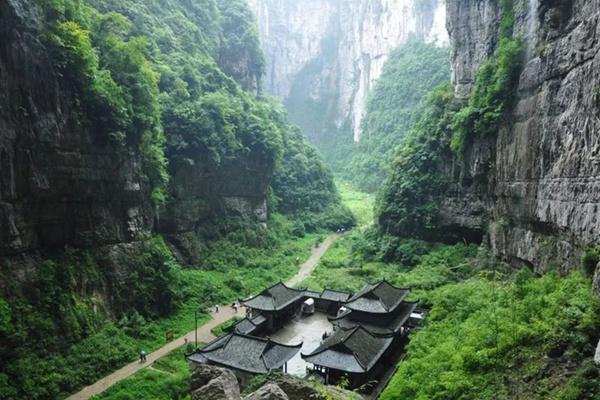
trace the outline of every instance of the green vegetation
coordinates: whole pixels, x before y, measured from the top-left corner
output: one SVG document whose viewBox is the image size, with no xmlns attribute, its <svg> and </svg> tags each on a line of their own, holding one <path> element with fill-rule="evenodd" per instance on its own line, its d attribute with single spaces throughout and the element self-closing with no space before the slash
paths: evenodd
<svg viewBox="0 0 600 400">
<path fill-rule="evenodd" d="M 462 156 L 468 143 L 476 136 L 495 135 L 498 131 L 500 122 L 508 107 L 512 106 L 515 96 L 515 89 L 522 66 L 523 46 L 520 39 L 502 38 L 493 57 L 485 61 L 481 66 L 477 74 L 474 88 L 467 105 L 456 114 L 454 125 L 454 133 L 450 145 L 452 149 L 458 156 Z"/>
<path fill-rule="evenodd" d="M 129 268 L 130 274 L 125 277 L 118 277 L 113 269 L 100 267 L 101 260 L 86 252 L 68 251 L 59 257 L 43 261 L 28 282 L 18 284 L 10 278 L 11 270 L 9 265 L 2 266 L 1 273 L 2 280 L 9 283 L 0 302 L 3 312 L 0 332 L 1 374 L 10 384 L 6 389 L 9 397 L 40 399 L 57 398 L 100 377 L 134 358 L 141 346 L 149 349 L 157 347 L 164 342 L 164 326 L 159 322 L 149 324 L 148 320 L 168 315 L 180 306 L 181 301 L 172 283 L 174 278 L 170 265 L 174 262 L 163 241 L 158 237 L 139 243 L 138 247 L 126 249 L 123 268 Z M 106 324 L 110 311 L 123 315 L 118 322 Z M 107 286 L 111 287 L 112 298 L 108 302 L 99 296 Z"/>
<path fill-rule="evenodd" d="M 263 227 L 251 221 L 221 218 L 218 224 L 201 226 L 209 235 L 195 244 L 204 254 L 193 269 L 180 266 L 161 237 L 148 237 L 130 245 L 116 246 L 109 258 L 102 253 L 68 250 L 46 255 L 22 283 L 11 278 L 11 265 L 0 265 L 3 284 L 0 300 L 0 398 L 60 399 L 132 360 L 141 348 L 149 352 L 163 344 L 168 329 L 179 336 L 193 329 L 194 314 L 218 303 L 227 303 L 294 274 L 299 260 L 306 259 L 322 228 L 354 225 L 354 217 L 341 204 L 333 180 L 314 148 L 307 144 L 276 102 L 256 95 L 264 67 L 254 20 L 245 0 L 44 0 L 38 3 L 44 17 L 42 37 L 59 82 L 81 125 L 93 132 L 94 139 L 139 161 L 148 180 L 142 191 L 151 197 L 157 210 L 169 203 L 169 174 L 178 163 L 199 164 L 210 174 L 233 165 L 258 165 L 272 181 L 269 227 Z"/>
<path fill-rule="evenodd" d="M 515 397 L 533 399 L 593 399 L 600 395 L 600 378 L 598 369 L 592 366 L 591 358 L 600 325 L 598 300 L 590 288 L 590 281 L 576 272 L 565 278 L 552 273 L 537 279 L 526 269 L 510 277 L 493 273 L 483 274 L 466 282 L 444 286 L 432 292 L 429 299 L 433 306 L 424 329 L 412 335 L 408 350 L 409 358 L 400 364 L 399 370 L 382 396 L 383 400 L 407 398 L 447 399 L 511 399 Z"/>
<path fill-rule="evenodd" d="M 243 318 L 239 317 L 233 317 L 233 318 L 219 325 L 211 330 L 211 333 L 217 337 L 219 337 L 227 334 L 231 332 L 233 329 L 236 323 L 240 321 Z"/>
<path fill-rule="evenodd" d="M 181 347 L 168 355 L 156 361 L 150 366 L 110 388 L 101 394 L 92 398 L 95 400 L 132 400 L 145 399 L 168 400 L 178 400 L 189 399 L 190 393 L 190 381 L 191 375 L 188 363 L 185 357 L 185 348 Z"/>
<path fill-rule="evenodd" d="M 597 266 L 600 261 L 600 249 L 597 247 L 592 247 L 587 249 L 582 256 L 581 262 L 583 271 L 587 276 L 593 276 L 595 270 Z"/>
<path fill-rule="evenodd" d="M 515 19 L 513 7 L 513 0 L 501 0 L 502 16 L 500 27 L 500 38 L 493 56 L 487 59 L 480 67 L 477 73 L 474 88 L 466 106 L 457 113 L 454 124 L 454 133 L 450 145 L 453 150 L 461 159 L 469 142 L 476 136 L 495 135 L 506 111 L 513 104 L 517 85 L 523 62 L 523 44 L 521 38 L 513 38 L 513 27 Z"/>
<path fill-rule="evenodd" d="M 435 245 L 413 241 L 404 241 L 401 246 L 405 251 L 404 262 L 386 262 L 383 258 L 387 249 L 377 240 L 370 239 L 361 232 L 353 232 L 336 241 L 321 260 L 313 274 L 297 286 L 306 286 L 315 290 L 322 290 L 326 287 L 341 290 L 356 292 L 366 283 L 385 279 L 398 286 L 412 288 L 414 298 L 426 299 L 430 290 L 437 287 L 464 279 L 473 273 L 477 248 L 473 246 L 458 245 L 450 246 Z"/>
<path fill-rule="evenodd" d="M 403 140 L 397 151 L 391 173 L 378 197 L 376 214 L 381 232 L 397 236 L 431 238 L 431 233 L 437 226 L 438 209 L 441 195 L 447 184 L 448 178 L 442 166 L 451 159 L 452 154 L 449 147 L 449 142 L 452 135 L 452 125 L 454 116 L 459 104 L 455 101 L 450 85 L 443 85 L 430 94 L 424 107 L 407 137 Z"/>
<path fill-rule="evenodd" d="M 356 218 L 358 226 L 365 226 L 370 224 L 373 222 L 374 214 L 374 201 L 375 199 L 373 195 L 356 190 L 352 184 L 346 181 L 337 180 L 336 184 L 341 196 L 343 204 L 350 209 L 352 213 Z"/>
<path fill-rule="evenodd" d="M 353 223 L 350 213 L 342 208 L 331 177 L 317 153 L 287 120 L 287 116 L 278 103 L 255 95 L 264 71 L 264 59 L 261 52 L 254 18 L 245 0 L 204 0 L 191 3 L 177 0 L 158 1 L 126 0 L 45 0 L 43 4 L 48 22 L 48 44 L 58 70 L 81 96 L 78 102 L 89 125 L 102 128 L 102 133 L 118 147 L 126 145 L 141 150 L 153 198 L 158 206 L 167 203 L 167 154 L 171 166 L 200 164 L 206 171 L 217 171 L 225 165 L 258 165 L 266 171 L 275 171 L 273 190 L 281 211 L 305 223 L 308 231 L 336 225 Z"/>
<path fill-rule="evenodd" d="M 439 204 L 448 184 L 459 179 L 458 172 L 464 172 L 464 154 L 471 142 L 477 137 L 492 136 L 496 134 L 502 122 L 502 118 L 512 105 L 522 65 L 522 44 L 520 38 L 513 38 L 514 14 L 512 0 L 503 0 L 501 4 L 503 14 L 500 26 L 500 39 L 493 55 L 480 66 L 472 93 L 466 105 L 454 98 L 452 87 L 448 85 L 441 86 L 430 94 L 415 121 L 410 132 L 402 141 L 396 152 L 391 172 L 378 198 L 376 214 L 381 233 L 403 237 L 414 237 L 430 240 L 438 240 L 443 234 L 438 231 Z M 384 106 L 373 104 L 376 109 L 385 110 Z M 457 172 L 452 166 L 458 164 Z"/>
<path fill-rule="evenodd" d="M 591 288 L 590 280 L 577 273 L 564 277 L 551 273 L 539 278 L 526 269 L 520 270 L 498 263 L 473 245 L 443 245 L 379 236 L 372 230 L 365 234 L 353 233 L 339 239 L 326 254 L 311 277 L 300 284 L 318 290 L 328 287 L 355 292 L 365 283 L 385 279 L 396 285 L 413 288 L 411 297 L 430 309 L 424 328 L 413 333 L 407 349 L 408 357 L 400 366 L 381 399 L 510 399 L 516 396 L 537 399 L 596 399 L 600 394 L 600 373 L 591 361 L 600 326 L 600 303 Z M 396 259 L 392 263 L 383 259 Z"/>
<path fill-rule="evenodd" d="M 81 97 L 76 103 L 82 110 L 81 119 L 103 135 L 102 139 L 112 141 L 118 150 L 125 145 L 139 148 L 143 157 L 144 167 L 152 193 L 152 197 L 156 204 L 164 204 L 168 182 L 167 163 L 164 153 L 165 139 L 161 121 L 161 109 L 159 103 L 159 74 L 147 55 L 150 43 L 144 37 L 131 36 L 131 24 L 124 16 L 113 13 L 101 14 L 77 0 L 45 0 L 43 4 L 48 20 L 47 44 L 57 70 Z"/>
<path fill-rule="evenodd" d="M 428 44 L 416 39 L 412 39 L 391 53 L 382 74 L 369 96 L 365 117 L 362 122 L 360 142 L 353 147 L 350 164 L 340 171 L 346 179 L 351 179 L 358 189 L 369 192 L 373 192 L 380 188 L 388 174 L 397 146 L 410 130 L 417 114 L 428 93 L 448 79 L 449 73 L 449 52 L 447 48 L 439 48 L 432 44 Z"/>
<path fill-rule="evenodd" d="M 272 105 L 272 118 L 281 131 L 287 133 L 283 136 L 284 144 L 284 151 L 282 160 L 275 170 L 272 185 L 273 190 L 272 203 L 274 209 L 293 218 L 296 222 L 298 231 L 314 232 L 319 229 L 334 230 L 342 226 L 349 227 L 356 225 L 355 218 L 350 210 L 342 203 L 334 182 L 332 174 L 328 170 L 315 148 L 310 145 L 303 136 L 299 128 L 293 126 L 288 122 L 286 114 L 280 106 Z"/>
<path fill-rule="evenodd" d="M 195 268 L 183 268 L 177 264 L 161 239 L 157 237 L 124 255 L 124 266 L 130 273 L 124 277 L 117 277 L 113 271 L 100 269 L 96 259 L 87 253 L 71 252 L 59 259 L 45 261 L 36 280 L 27 284 L 28 293 L 12 293 L 4 299 L 0 298 L 0 350 L 2 354 L 0 380 L 9 383 L 1 388 L 8 398 L 54 399 L 62 398 L 135 359 L 140 349 L 151 351 L 165 344 L 165 333 L 171 329 L 178 338 L 194 329 L 194 312 L 207 310 L 216 304 L 227 304 L 295 274 L 300 260 L 307 259 L 314 244 L 321 235 L 317 233 L 307 234 L 300 238 L 293 235 L 295 223 L 280 216 L 274 216 L 270 229 L 245 225 L 208 244 L 205 250 L 206 258 Z M 114 322 L 106 322 L 109 311 L 105 302 L 93 294 L 108 284 L 113 285 L 111 292 L 115 294 L 111 308 L 120 317 Z M 10 268 L 2 268 L 2 279 L 9 283 Z M 200 324 L 208 320 L 207 314 L 201 314 Z"/>
</svg>

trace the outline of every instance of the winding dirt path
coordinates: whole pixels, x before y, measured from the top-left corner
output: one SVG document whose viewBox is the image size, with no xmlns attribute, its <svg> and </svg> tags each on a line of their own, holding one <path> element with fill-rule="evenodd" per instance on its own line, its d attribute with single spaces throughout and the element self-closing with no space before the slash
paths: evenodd
<svg viewBox="0 0 600 400">
<path fill-rule="evenodd" d="M 157 360 L 185 344 L 185 338 L 192 342 L 195 337 L 195 332 L 191 331 L 185 335 L 176 339 L 153 352 L 147 355 L 147 360 L 144 364 L 137 361 L 128 364 L 120 369 L 101 379 L 93 384 L 86 387 L 79 392 L 68 397 L 67 400 L 86 400 L 95 395 L 99 394 L 119 382 L 129 377 L 139 371 L 149 366 Z M 211 310 L 210 315 L 212 319 L 208 322 L 198 328 L 198 341 L 206 343 L 216 338 L 211 332 L 212 329 L 235 316 L 245 317 L 245 308 L 239 307 L 236 314 L 230 305 L 224 305 L 219 308 L 218 314 Z M 312 249 L 310 258 L 301 266 L 297 274 L 285 284 L 291 286 L 295 285 L 309 276 L 315 268 L 320 259 L 339 235 L 333 234 L 325 239 L 319 246 Z"/>
</svg>

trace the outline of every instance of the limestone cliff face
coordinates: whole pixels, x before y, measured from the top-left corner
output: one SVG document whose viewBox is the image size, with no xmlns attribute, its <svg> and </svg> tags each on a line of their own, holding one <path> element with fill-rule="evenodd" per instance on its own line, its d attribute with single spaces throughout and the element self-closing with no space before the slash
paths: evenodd
<svg viewBox="0 0 600 400">
<path fill-rule="evenodd" d="M 164 233 L 173 243 L 185 261 L 196 262 L 200 254 L 191 252 L 192 242 L 200 239 L 194 235 L 205 225 L 226 213 L 264 222 L 267 216 L 266 196 L 273 172 L 272 163 L 256 159 L 251 155 L 230 160 L 219 166 L 202 163 L 200 159 L 186 163 L 171 154 L 170 167 L 171 181 L 169 203 L 158 211 L 153 204 L 142 161 L 141 150 L 137 144 L 121 145 L 112 142 L 101 126 L 96 126 L 88 121 L 84 110 L 77 105 L 81 98 L 71 83 L 57 72 L 45 43 L 40 39 L 45 28 L 42 12 L 34 0 L 7 0 L 0 3 L 0 264 L 9 259 L 15 272 L 34 272 L 35 256 L 60 251 L 66 246 L 102 250 L 99 256 L 120 254 L 122 249 L 147 237 L 154 232 Z"/>
<path fill-rule="evenodd" d="M 273 171 L 273 164 L 253 157 L 244 158 L 226 162 L 217 169 L 212 165 L 201 160 L 191 160 L 171 159 L 170 168 L 171 173 L 170 200 L 159 220 L 159 228 L 173 246 L 179 259 L 187 263 L 195 263 L 203 256 L 202 249 L 197 245 L 215 233 L 204 232 L 225 216 L 238 216 L 261 223 L 267 223 L 268 214 L 266 197 Z"/>
<path fill-rule="evenodd" d="M 117 148 L 107 140 L 100 127 L 89 126 L 83 122 L 80 109 L 75 106 L 76 98 L 69 85 L 55 73 L 46 50 L 39 40 L 42 16 L 32 0 L 7 0 L 0 3 L 0 256 L 15 256 L 41 250 L 61 248 L 66 245 L 77 246 L 100 246 L 133 241 L 149 232 L 153 225 L 154 211 L 142 170 L 141 155 L 137 149 L 129 146 Z"/>
<path fill-rule="evenodd" d="M 585 245 L 597 243 L 600 235 L 600 1 L 575 0 L 515 1 L 515 27 L 527 40 L 527 61 L 520 78 L 517 102 L 495 139 L 476 140 L 467 153 L 467 173 L 465 179 L 455 183 L 445 200 L 442 212 L 445 225 L 483 234 L 488 233 L 489 243 L 496 254 L 506 259 L 525 261 L 541 272 L 554 265 L 566 268 L 578 265 L 582 249 Z M 457 96 L 466 97 L 470 92 L 478 66 L 496 47 L 500 14 L 497 0 L 447 0 L 448 28 L 453 48 L 453 77 Z"/>
<path fill-rule="evenodd" d="M 412 34 L 441 44 L 447 41 L 445 26 L 445 8 L 442 0 L 352 0 L 348 1 L 330 0 L 249 0 L 257 17 L 262 44 L 266 57 L 267 71 L 264 89 L 268 92 L 284 99 L 293 121 L 301 126 L 306 134 L 316 141 L 324 140 L 332 128 L 338 128 L 347 123 L 351 129 L 355 140 L 359 139 L 360 125 L 368 93 L 374 82 L 381 75 L 383 66 L 391 50 L 401 45 Z"/>
</svg>

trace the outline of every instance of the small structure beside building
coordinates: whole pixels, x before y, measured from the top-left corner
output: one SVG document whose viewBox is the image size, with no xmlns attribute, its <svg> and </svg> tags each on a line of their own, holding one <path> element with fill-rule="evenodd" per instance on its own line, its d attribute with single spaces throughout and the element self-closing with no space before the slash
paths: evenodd
<svg viewBox="0 0 600 400">
<path fill-rule="evenodd" d="M 315 302 L 313 298 L 307 298 L 302 304 L 302 313 L 305 314 L 310 315 L 314 314 L 315 310 Z"/>
<path fill-rule="evenodd" d="M 351 293 L 329 289 L 325 289 L 320 293 L 315 297 L 316 305 L 317 310 L 326 313 L 330 315 L 336 315 L 338 311 L 346 302 L 351 296 Z"/>
<path fill-rule="evenodd" d="M 235 324 L 234 331 L 242 334 L 249 335 L 258 335 L 264 331 L 267 319 L 262 315 L 258 315 L 253 318 L 246 317 Z"/>
<path fill-rule="evenodd" d="M 239 380 L 243 382 L 254 374 L 264 374 L 274 370 L 280 370 L 287 372 L 287 363 L 302 348 L 302 343 L 293 346 L 275 342 L 269 339 L 234 332 L 216 339 L 203 348 L 197 350 L 186 358 L 193 363 L 214 365 L 228 368 L 234 371 Z"/>
</svg>

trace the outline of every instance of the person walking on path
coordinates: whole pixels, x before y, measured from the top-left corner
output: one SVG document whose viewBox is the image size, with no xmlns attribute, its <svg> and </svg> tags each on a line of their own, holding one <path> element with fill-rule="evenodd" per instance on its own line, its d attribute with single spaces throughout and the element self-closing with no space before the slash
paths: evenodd
<svg viewBox="0 0 600 400">
<path fill-rule="evenodd" d="M 218 313 L 219 311 L 219 305 L 215 305 L 215 313 Z"/>
<path fill-rule="evenodd" d="M 142 363 L 146 362 L 147 358 L 146 357 L 146 352 L 143 350 L 141 350 L 139 354 L 140 356 L 140 363 Z"/>
</svg>

